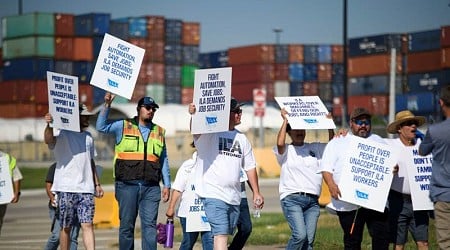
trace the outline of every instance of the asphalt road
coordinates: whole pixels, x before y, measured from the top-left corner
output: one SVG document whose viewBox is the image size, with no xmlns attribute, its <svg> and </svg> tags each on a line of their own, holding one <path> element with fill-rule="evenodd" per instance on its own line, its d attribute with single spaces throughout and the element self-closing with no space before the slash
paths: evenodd
<svg viewBox="0 0 450 250">
<path fill-rule="evenodd" d="M 43 249 L 50 234 L 50 220 L 48 216 L 47 197 L 43 188 L 42 190 L 23 190 L 19 203 L 9 205 L 5 216 L 3 226 L 0 237 L 0 249 L 10 250 L 17 249 L 23 250 L 30 249 Z M 265 206 L 261 213 L 261 217 L 266 212 L 281 212 L 278 193 L 278 179 L 260 179 L 260 186 L 261 192 L 265 198 Z M 95 229 L 96 249 L 118 249 L 118 228 L 112 228 L 108 229 Z M 165 211 L 167 207 L 167 203 L 161 203 L 158 222 L 165 222 Z M 261 250 L 279 248 L 276 246 L 253 246 L 245 249 L 257 249 Z M 82 242 L 82 236 L 80 231 L 79 245 L 79 249 L 84 249 Z M 140 250 L 140 239 L 136 239 L 135 248 Z M 113 186 L 105 186 L 105 191 L 113 191 Z M 178 249 L 179 242 L 175 242 L 174 249 Z M 164 249 L 161 245 L 157 248 Z M 252 193 L 248 191 L 250 198 Z M 141 226 L 138 221 L 137 227 Z"/>
</svg>

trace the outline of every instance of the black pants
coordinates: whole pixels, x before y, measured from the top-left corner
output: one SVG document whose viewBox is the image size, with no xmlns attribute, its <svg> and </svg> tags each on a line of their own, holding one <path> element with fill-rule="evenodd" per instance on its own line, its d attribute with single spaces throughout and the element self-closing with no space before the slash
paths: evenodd
<svg viewBox="0 0 450 250">
<path fill-rule="evenodd" d="M 337 212 L 341 226 L 344 232 L 344 244 L 345 250 L 360 250 L 363 237 L 364 226 L 366 223 L 370 235 L 372 239 L 372 250 L 389 250 L 389 218 L 387 209 L 382 213 L 377 211 L 364 208 L 358 208 L 360 209 L 348 212 Z M 356 214 L 356 218 L 352 233 L 350 233 L 355 216 Z"/>
</svg>

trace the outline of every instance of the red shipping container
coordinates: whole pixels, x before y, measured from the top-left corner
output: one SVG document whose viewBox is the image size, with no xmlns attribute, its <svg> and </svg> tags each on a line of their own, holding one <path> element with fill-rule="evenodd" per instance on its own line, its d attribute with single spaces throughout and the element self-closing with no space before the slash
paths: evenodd
<svg viewBox="0 0 450 250">
<path fill-rule="evenodd" d="M 274 57 L 274 45 L 266 45 L 256 45 L 241 47 L 230 48 L 228 51 L 228 55 L 229 59 L 228 64 L 232 66 L 238 65 L 249 64 L 263 64 L 274 63 L 275 58 Z"/>
<path fill-rule="evenodd" d="M 141 38 L 133 37 L 134 38 L 130 38 L 129 37 L 128 42 L 136 46 L 141 48 L 146 49 L 146 42 L 145 38 Z"/>
<path fill-rule="evenodd" d="M 138 78 L 138 82 L 146 84 L 151 83 L 163 84 L 165 81 L 165 77 L 164 79 L 165 73 L 165 65 L 162 63 L 144 63 L 141 65 L 140 72 Z"/>
<path fill-rule="evenodd" d="M 6 81 L 0 82 L 0 89 L 1 87 L 0 96 L 0 103 L 7 103 L 16 102 L 17 100 L 17 82 L 19 81 L 13 80 L 9 81 Z"/>
<path fill-rule="evenodd" d="M 88 110 L 92 110 L 93 108 L 93 86 L 89 84 L 79 84 L 79 94 L 78 96 L 79 102 L 84 103 L 88 108 Z"/>
<path fill-rule="evenodd" d="M 186 105 L 192 103 L 193 99 L 194 88 L 183 88 L 182 86 L 181 91 L 181 104 Z"/>
<path fill-rule="evenodd" d="M 441 69 L 441 50 L 432 50 L 434 51 L 417 52 L 408 54 L 407 57 L 407 73 L 410 74 L 424 72 L 437 71 Z"/>
<path fill-rule="evenodd" d="M 84 37 L 74 37 L 73 40 L 73 53 L 72 60 L 77 61 L 93 61 L 93 43 L 92 38 Z"/>
<path fill-rule="evenodd" d="M 74 36 L 74 15 L 72 14 L 55 13 L 55 36 Z"/>
<path fill-rule="evenodd" d="M 163 40 L 147 40 L 145 43 L 145 53 L 143 61 L 146 62 L 153 62 L 164 63 L 164 47 L 165 45 Z"/>
<path fill-rule="evenodd" d="M 17 101 L 20 102 L 25 103 L 48 104 L 48 86 L 47 81 L 46 81 L 21 80 L 17 82 Z"/>
<path fill-rule="evenodd" d="M 73 38 L 69 37 L 55 37 L 55 59 L 60 60 L 72 60 L 73 58 Z"/>
<path fill-rule="evenodd" d="M 200 43 L 200 23 L 196 22 L 183 22 L 182 29 L 182 44 L 185 45 L 199 45 Z"/>
<path fill-rule="evenodd" d="M 231 95 L 235 98 L 240 102 L 253 102 L 253 89 L 260 88 L 265 88 L 266 90 L 266 101 L 271 102 L 269 101 L 274 101 L 274 96 L 275 90 L 273 82 L 272 83 L 250 82 L 246 82 L 248 83 L 232 84 L 232 88 Z"/>
<path fill-rule="evenodd" d="M 274 82 L 274 64 L 248 64 L 246 65 L 237 65 L 232 67 L 232 82 L 233 84 L 245 82 Z"/>
<path fill-rule="evenodd" d="M 142 85 L 135 85 L 134 91 L 133 91 L 131 99 L 130 103 L 131 102 L 137 103 L 142 97 L 146 96 L 146 85 L 144 84 Z"/>
<path fill-rule="evenodd" d="M 441 64 L 442 68 L 450 68 L 450 47 L 448 48 L 443 48 L 441 52 Z M 447 80 L 449 80 L 448 78 Z"/>
<path fill-rule="evenodd" d="M 389 114 L 389 96 L 381 95 L 376 95 L 371 97 L 373 115 L 378 115 L 385 116 Z"/>
<path fill-rule="evenodd" d="M 289 63 L 303 63 L 304 61 L 304 46 L 300 44 L 289 44 L 288 47 L 289 59 Z"/>
<path fill-rule="evenodd" d="M 165 37 L 165 20 L 164 16 L 146 16 L 147 20 L 147 38 L 150 40 L 158 40 L 163 41 Z"/>
<path fill-rule="evenodd" d="M 306 96 L 318 96 L 319 94 L 319 90 L 318 83 L 316 82 L 304 82 L 303 85 L 303 95 Z"/>
<path fill-rule="evenodd" d="M 275 64 L 274 69 L 274 80 L 289 80 L 289 64 Z"/>
<path fill-rule="evenodd" d="M 331 48 L 331 55 L 332 63 L 343 63 L 343 56 L 344 52 L 343 47 L 342 45 L 332 45 Z"/>
<path fill-rule="evenodd" d="M 389 96 L 381 95 L 377 95 L 373 96 L 369 95 L 363 95 L 361 96 L 352 96 L 348 98 L 348 115 L 350 114 L 352 110 L 358 107 L 362 107 L 365 108 L 374 115 L 380 115 L 384 116 L 388 115 L 389 111 Z"/>
<path fill-rule="evenodd" d="M 444 26 L 442 27 L 441 28 L 441 37 L 440 41 L 441 47 L 450 47 L 450 26 Z"/>
<path fill-rule="evenodd" d="M 46 104 L 24 103 L 11 103 L 9 104 L 0 104 L 0 117 L 3 118 L 15 119 L 18 118 L 40 118 L 44 117 L 45 114 L 48 113 L 48 105 Z"/>
<path fill-rule="evenodd" d="M 332 75 L 333 71 L 332 66 L 331 64 L 318 64 L 318 81 L 321 82 L 328 82 L 332 80 Z"/>
<path fill-rule="evenodd" d="M 356 77 L 376 75 L 390 74 L 390 61 L 391 56 L 388 54 L 382 54 L 380 55 L 375 55 L 355 57 L 349 58 L 348 63 L 348 77 Z M 402 60 L 400 55 L 397 55 L 396 60 L 396 73 L 402 73 Z"/>
</svg>

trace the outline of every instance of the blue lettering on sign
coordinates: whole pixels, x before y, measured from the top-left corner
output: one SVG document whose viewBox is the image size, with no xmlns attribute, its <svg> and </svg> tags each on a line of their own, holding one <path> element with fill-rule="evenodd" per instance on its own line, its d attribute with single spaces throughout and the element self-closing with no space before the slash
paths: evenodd
<svg viewBox="0 0 450 250">
<path fill-rule="evenodd" d="M 120 85 L 116 82 L 112 80 L 108 79 L 108 85 L 112 87 L 118 88 L 118 85 Z"/>
<path fill-rule="evenodd" d="M 367 193 L 356 190 L 356 194 L 357 198 L 364 199 L 366 199 L 367 200 L 369 195 Z"/>
<path fill-rule="evenodd" d="M 62 123 L 69 123 L 69 119 L 64 117 L 60 117 Z"/>
<path fill-rule="evenodd" d="M 217 123 L 217 116 L 213 116 L 215 117 L 204 117 L 206 118 L 206 122 L 208 125 Z"/>
<path fill-rule="evenodd" d="M 208 218 L 205 216 L 201 216 L 202 221 L 206 223 L 208 222 Z"/>
<path fill-rule="evenodd" d="M 307 123 L 312 123 L 310 124 L 315 123 L 319 122 L 315 119 L 305 119 L 303 120 Z"/>
</svg>

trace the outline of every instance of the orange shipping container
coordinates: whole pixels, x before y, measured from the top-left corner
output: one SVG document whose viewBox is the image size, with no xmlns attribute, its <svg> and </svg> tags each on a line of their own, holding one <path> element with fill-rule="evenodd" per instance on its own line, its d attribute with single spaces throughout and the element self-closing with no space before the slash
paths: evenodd
<svg viewBox="0 0 450 250">
<path fill-rule="evenodd" d="M 163 63 L 143 63 L 140 68 L 140 72 L 138 76 L 138 84 L 143 84 L 154 83 L 163 84 L 165 81 L 164 74 L 165 67 Z"/>
<path fill-rule="evenodd" d="M 289 57 L 289 63 L 303 63 L 304 61 L 304 46 L 299 44 L 290 44 L 288 45 Z"/>
<path fill-rule="evenodd" d="M 182 29 L 182 44 L 185 45 L 199 45 L 200 43 L 200 23 L 196 22 L 183 22 Z"/>
<path fill-rule="evenodd" d="M 343 63 L 343 55 L 344 51 L 343 50 L 343 46 L 341 45 L 332 45 L 331 48 L 331 55 L 332 63 Z"/>
<path fill-rule="evenodd" d="M 72 60 L 77 61 L 93 61 L 93 43 L 92 38 L 84 37 L 74 37 L 73 40 L 73 55 Z"/>
<path fill-rule="evenodd" d="M 17 81 L 2 81 L 4 82 L 0 82 L 0 87 L 1 89 L 0 94 L 0 103 L 7 103 L 16 102 L 17 100 Z"/>
<path fill-rule="evenodd" d="M 357 77 L 375 75 L 381 75 L 390 73 L 390 54 L 382 54 L 380 55 L 375 55 L 355 57 L 349 58 L 348 63 L 348 77 Z M 401 57 L 399 54 L 396 59 L 396 73 L 402 73 L 402 62 Z"/>
<path fill-rule="evenodd" d="M 318 64 L 318 81 L 321 82 L 328 82 L 332 80 L 332 72 L 333 74 L 332 65 L 330 64 Z"/>
<path fill-rule="evenodd" d="M 441 39 L 440 41 L 441 47 L 445 48 L 446 47 L 450 47 L 450 26 L 444 26 L 442 27 L 441 28 Z"/>
<path fill-rule="evenodd" d="M 0 117 L 3 118 L 15 119 L 18 118 L 42 118 L 48 111 L 48 105 L 46 104 L 24 103 L 11 103 L 9 104 L 0 104 Z"/>
<path fill-rule="evenodd" d="M 407 73 L 410 74 L 424 72 L 437 71 L 441 69 L 441 50 L 436 50 L 432 51 L 418 52 L 408 54 L 407 57 Z"/>
<path fill-rule="evenodd" d="M 228 49 L 228 54 L 229 60 L 228 62 L 231 66 L 247 64 L 263 64 L 274 63 L 274 45 L 251 45 L 253 46 L 237 47 Z"/>
<path fill-rule="evenodd" d="M 271 102 L 269 101 L 274 101 L 274 94 L 275 90 L 274 85 L 273 83 L 266 83 L 266 84 L 259 82 L 246 82 L 248 83 L 233 84 L 232 87 L 231 95 L 235 98 L 240 102 L 253 102 L 253 89 L 260 88 L 265 88 L 266 90 L 266 101 Z"/>
<path fill-rule="evenodd" d="M 303 95 L 308 96 L 318 96 L 319 94 L 319 90 L 318 83 L 316 82 L 304 82 L 303 85 Z"/>
<path fill-rule="evenodd" d="M 275 64 L 274 69 L 274 80 L 289 80 L 289 65 L 287 64 Z"/>
<path fill-rule="evenodd" d="M 73 38 L 69 37 L 55 37 L 55 59 L 60 60 L 72 60 L 73 58 Z"/>
<path fill-rule="evenodd" d="M 274 64 L 249 64 L 247 65 L 240 65 L 232 67 L 232 80 L 233 84 L 245 82 L 273 82 L 274 78 Z"/>
<path fill-rule="evenodd" d="M 443 48 L 441 52 L 441 64 L 442 68 L 450 68 L 450 47 L 448 48 Z M 448 78 L 447 80 L 449 80 Z"/>
<path fill-rule="evenodd" d="M 379 95 L 372 96 L 370 95 L 364 95 L 360 96 L 350 96 L 348 99 L 348 115 L 350 114 L 353 109 L 359 107 L 363 107 L 365 108 L 374 115 L 380 115 L 384 116 L 388 115 L 389 111 L 389 96 Z"/>
<path fill-rule="evenodd" d="M 182 86 L 181 91 L 181 104 L 186 105 L 192 103 L 193 99 L 194 88 L 183 88 Z"/>
<path fill-rule="evenodd" d="M 165 45 L 163 40 L 147 40 L 143 48 L 145 48 L 145 53 L 143 61 L 146 62 L 153 62 L 164 63 L 164 47 Z"/>
<path fill-rule="evenodd" d="M 55 13 L 55 36 L 74 36 L 74 15 L 72 14 Z"/>
<path fill-rule="evenodd" d="M 165 20 L 164 16 L 147 16 L 147 30 L 148 36 L 147 36 L 149 40 L 158 40 L 163 41 L 165 36 Z"/>
</svg>

